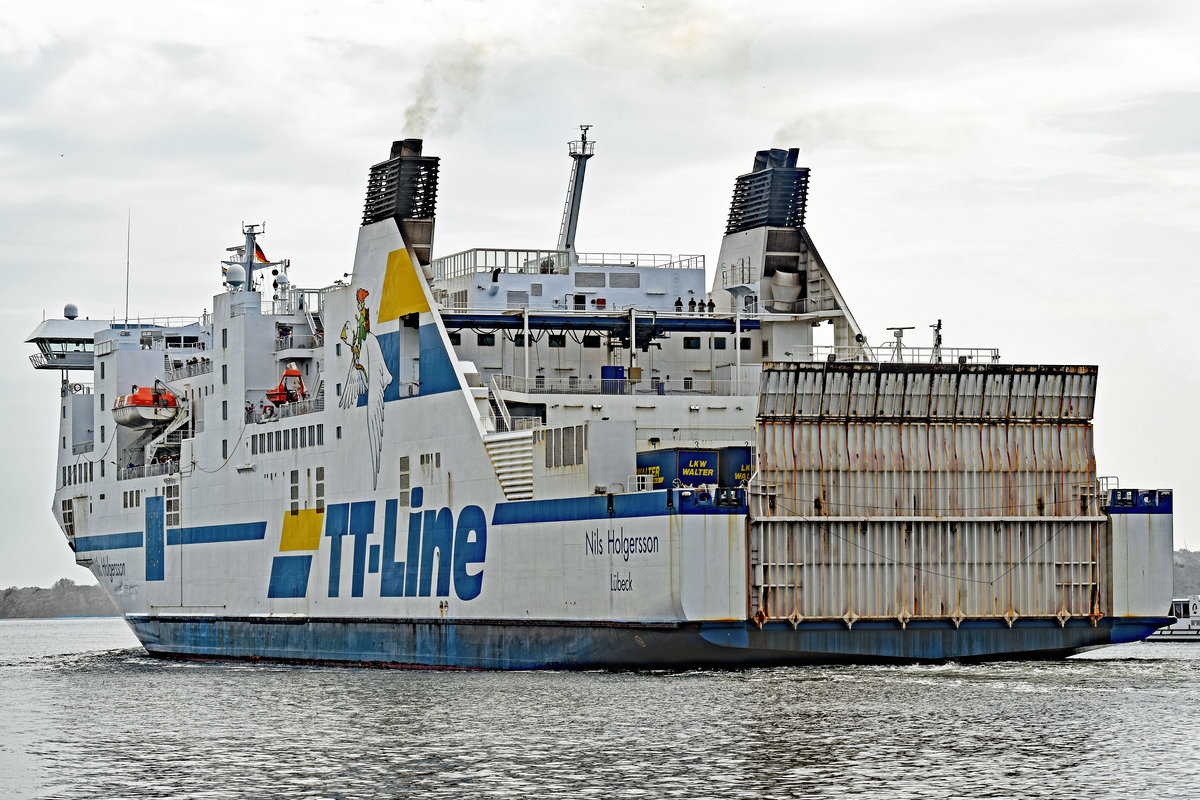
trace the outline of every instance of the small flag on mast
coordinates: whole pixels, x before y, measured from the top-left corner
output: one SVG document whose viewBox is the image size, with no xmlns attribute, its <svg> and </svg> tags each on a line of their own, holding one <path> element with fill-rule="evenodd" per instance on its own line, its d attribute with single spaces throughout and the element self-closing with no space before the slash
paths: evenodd
<svg viewBox="0 0 1200 800">
<path fill-rule="evenodd" d="M 260 263 L 271 263 L 262 251 L 260 246 L 256 242 L 255 247 L 255 256 L 256 260 Z"/>
</svg>

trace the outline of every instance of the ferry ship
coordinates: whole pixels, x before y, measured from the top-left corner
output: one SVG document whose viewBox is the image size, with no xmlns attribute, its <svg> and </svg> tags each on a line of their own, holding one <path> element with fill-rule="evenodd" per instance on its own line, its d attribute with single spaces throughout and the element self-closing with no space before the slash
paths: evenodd
<svg viewBox="0 0 1200 800">
<path fill-rule="evenodd" d="M 362 226 L 350 271 L 318 289 L 293 285 L 289 261 L 265 256 L 260 225 L 247 225 L 221 264 L 211 312 L 191 319 L 89 321 L 72 306 L 31 333 L 33 367 L 61 372 L 57 474 L 52 510 L 79 563 L 93 571 L 149 654 L 162 657 L 256 659 L 439 668 L 627 668 L 1052 657 L 1144 637 L 1171 621 L 1172 492 L 1122 489 L 1096 474 L 1092 424 L 1097 367 L 1004 363 L 996 350 L 943 348 L 939 322 L 932 348 L 908 346 L 900 327 L 885 346 L 870 345 L 804 225 L 810 177 L 793 150 L 763 150 L 737 179 L 712 281 L 703 255 L 581 252 L 574 245 L 586 168 L 596 149 L 585 127 L 568 148 L 572 168 L 557 246 L 543 249 L 475 249 L 433 257 L 438 162 L 415 138 L 394 142 L 388 158 L 370 168 Z"/>
<path fill-rule="evenodd" d="M 1191 595 L 1187 597 L 1173 599 L 1171 603 L 1171 614 L 1174 619 L 1173 624 L 1158 629 L 1148 637 L 1146 641 L 1179 641 L 1200 642 L 1200 595 Z"/>
</svg>

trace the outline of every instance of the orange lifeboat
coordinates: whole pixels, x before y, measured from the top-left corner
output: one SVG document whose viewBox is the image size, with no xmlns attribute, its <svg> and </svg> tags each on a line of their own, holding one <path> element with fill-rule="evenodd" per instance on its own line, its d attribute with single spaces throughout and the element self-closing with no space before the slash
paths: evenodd
<svg viewBox="0 0 1200 800">
<path fill-rule="evenodd" d="M 277 407 L 287 403 L 305 399 L 306 393 L 301 374 L 295 363 L 290 362 L 282 374 L 280 382 L 276 388 L 265 393 L 267 400 Z"/>
<path fill-rule="evenodd" d="M 113 410 L 114 421 L 119 425 L 132 428 L 146 428 L 169 423 L 178 414 L 178 401 L 173 393 L 150 387 L 135 387 L 135 391 L 131 394 L 118 397 L 114 403 Z"/>
</svg>

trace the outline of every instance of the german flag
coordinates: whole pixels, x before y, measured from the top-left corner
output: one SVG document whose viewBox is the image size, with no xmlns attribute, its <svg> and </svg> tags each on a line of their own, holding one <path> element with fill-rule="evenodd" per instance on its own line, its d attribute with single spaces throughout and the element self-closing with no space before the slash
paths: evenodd
<svg viewBox="0 0 1200 800">
<path fill-rule="evenodd" d="M 256 260 L 260 263 L 271 263 L 269 259 L 265 255 L 260 247 L 256 242 L 255 247 L 255 256 Z"/>
</svg>

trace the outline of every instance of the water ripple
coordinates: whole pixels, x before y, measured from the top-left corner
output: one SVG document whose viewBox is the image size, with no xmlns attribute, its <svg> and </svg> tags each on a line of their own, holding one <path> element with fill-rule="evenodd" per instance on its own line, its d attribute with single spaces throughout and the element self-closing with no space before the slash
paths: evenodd
<svg viewBox="0 0 1200 800">
<path fill-rule="evenodd" d="M 1181 645 L 1132 645 L 1069 661 L 928 666 L 761 669 L 739 671 L 528 673 L 418 672 L 156 661 L 137 650 L 100 645 L 45 647 L 25 657 L 0 634 L 0 697 L 14 735 L 0 740 L 0 793 L 6 797 L 87 798 L 454 798 L 595 797 L 599 798 L 1066 797 L 1186 797 L 1200 782 L 1200 767 L 1191 748 L 1200 731 L 1191 696 L 1200 674 L 1200 650 Z M 56 636 L 55 622 L 44 622 L 39 641 Z"/>
</svg>

